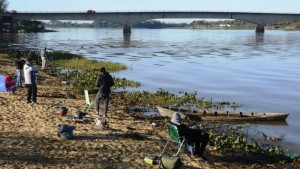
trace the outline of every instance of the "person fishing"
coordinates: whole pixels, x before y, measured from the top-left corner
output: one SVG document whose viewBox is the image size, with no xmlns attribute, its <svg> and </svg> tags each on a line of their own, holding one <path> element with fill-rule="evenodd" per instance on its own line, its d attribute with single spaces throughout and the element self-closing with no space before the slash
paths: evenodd
<svg viewBox="0 0 300 169">
<path fill-rule="evenodd" d="M 174 125 L 178 128 L 179 135 L 181 136 L 185 136 L 186 140 L 189 145 L 191 145 L 195 144 L 195 151 L 194 153 L 195 157 L 199 157 L 203 159 L 203 160 L 207 160 L 207 158 L 208 157 L 204 156 L 204 151 L 207 145 L 209 140 L 209 136 L 208 133 L 201 133 L 203 132 L 199 129 L 193 129 L 182 123 L 181 115 L 177 112 L 173 114 L 173 115 L 170 123 Z"/>
<path fill-rule="evenodd" d="M 114 81 L 112 77 L 106 70 L 104 67 L 101 67 L 98 74 L 97 73 L 97 78 L 95 86 L 95 88 L 99 90 L 98 91 L 95 100 L 95 114 L 99 116 L 100 115 L 99 108 L 99 104 L 101 99 L 103 99 L 104 103 L 104 112 L 103 116 L 107 118 L 108 106 L 110 98 L 111 87 L 114 86 Z"/>
</svg>

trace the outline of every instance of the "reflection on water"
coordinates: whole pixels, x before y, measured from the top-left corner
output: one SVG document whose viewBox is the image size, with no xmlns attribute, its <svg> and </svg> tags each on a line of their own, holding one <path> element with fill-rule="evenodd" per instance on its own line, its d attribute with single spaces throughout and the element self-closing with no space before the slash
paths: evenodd
<svg viewBox="0 0 300 169">
<path fill-rule="evenodd" d="M 20 50 L 27 49 L 38 50 L 41 40 L 40 39 L 41 36 L 39 34 L 35 33 L 29 34 L 21 33 L 17 34 L 3 33 L 1 34 L 0 32 L 0 47 L 4 48 L 17 49 L 22 49 Z"/>
<path fill-rule="evenodd" d="M 278 126 L 288 126 L 288 123 L 285 121 L 272 121 L 268 122 L 260 121 L 259 122 L 255 122 L 255 124 L 261 125 L 265 125 Z"/>
<path fill-rule="evenodd" d="M 130 47 L 131 41 L 131 34 L 130 34 L 126 33 L 128 34 L 123 34 L 124 40 L 124 47 Z"/>
<path fill-rule="evenodd" d="M 114 73 L 115 76 L 126 78 L 143 83 L 140 88 L 127 90 L 141 90 L 156 91 L 161 88 L 176 94 L 181 91 L 192 92 L 197 92 L 199 97 L 210 98 L 216 101 L 231 101 L 243 105 L 244 111 L 277 112 L 291 113 L 287 119 L 288 127 L 277 131 L 277 133 L 285 132 L 287 141 L 291 144 L 296 142 L 300 144 L 300 139 L 294 128 L 300 128 L 299 102 L 300 98 L 300 80 L 299 76 L 300 72 L 300 31 L 290 31 L 268 30 L 263 34 L 256 34 L 254 30 L 201 30 L 159 29 L 155 30 L 145 29 L 133 29 L 131 36 L 124 36 L 121 29 L 56 29 L 60 32 L 25 34 L 0 34 L 0 46 L 7 45 L 14 47 L 40 49 L 46 46 L 49 50 L 65 50 L 83 55 L 90 58 L 106 61 L 119 62 L 128 65 L 129 69 L 125 71 Z"/>
<path fill-rule="evenodd" d="M 264 33 L 257 33 L 255 34 L 256 36 L 256 45 L 259 45 L 257 46 L 262 45 L 263 45 L 264 39 Z"/>
<path fill-rule="evenodd" d="M 17 43 L 18 36 L 15 36 L 15 34 L 3 33 L 1 34 L 0 32 L 0 47 L 2 48 L 6 48 L 10 46 L 12 46 L 12 45 Z"/>
</svg>

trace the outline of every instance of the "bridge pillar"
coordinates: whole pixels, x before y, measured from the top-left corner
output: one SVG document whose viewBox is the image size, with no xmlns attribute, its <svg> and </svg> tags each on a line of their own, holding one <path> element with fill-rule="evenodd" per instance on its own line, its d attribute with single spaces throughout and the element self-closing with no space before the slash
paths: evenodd
<svg viewBox="0 0 300 169">
<path fill-rule="evenodd" d="M 265 32 L 264 25 L 257 25 L 256 28 L 256 33 L 264 33 Z"/>
<path fill-rule="evenodd" d="M 15 20 L 12 18 L 10 18 L 10 33 L 17 33 L 17 28 L 15 24 Z"/>
<path fill-rule="evenodd" d="M 1 16 L 0 19 L 0 32 L 2 32 L 2 25 L 3 27 L 2 23 L 3 25 L 3 20 Z"/>
<path fill-rule="evenodd" d="M 127 25 L 124 25 L 123 30 L 123 34 L 130 34 L 131 32 L 131 26 Z"/>
</svg>

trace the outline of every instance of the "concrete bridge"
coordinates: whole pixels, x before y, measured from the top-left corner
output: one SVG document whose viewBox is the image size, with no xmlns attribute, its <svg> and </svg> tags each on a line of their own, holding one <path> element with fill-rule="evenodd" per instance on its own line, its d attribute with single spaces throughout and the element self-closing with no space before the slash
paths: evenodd
<svg viewBox="0 0 300 169">
<path fill-rule="evenodd" d="M 184 19 L 193 18 L 216 19 L 231 19 L 242 20 L 257 24 L 256 32 L 264 33 L 264 26 L 271 24 L 275 22 L 288 21 L 300 21 L 300 14 L 284 13 L 268 13 L 234 12 L 222 12 L 188 11 L 174 11 L 176 12 L 168 11 L 160 11 L 156 12 L 154 11 L 152 12 L 105 12 L 85 13 L 81 12 L 67 13 L 10 13 L 0 14 L 0 22 L 2 17 L 10 17 L 13 24 L 13 20 L 88 20 L 105 21 L 123 24 L 123 33 L 131 33 L 131 24 L 141 21 L 144 21 L 154 19 L 179 19 L 186 18 Z"/>
</svg>

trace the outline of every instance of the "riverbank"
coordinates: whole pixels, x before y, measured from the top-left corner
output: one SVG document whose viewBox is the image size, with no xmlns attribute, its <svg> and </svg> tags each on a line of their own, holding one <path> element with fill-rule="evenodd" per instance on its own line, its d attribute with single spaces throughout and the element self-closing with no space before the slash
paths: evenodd
<svg viewBox="0 0 300 169">
<path fill-rule="evenodd" d="M 153 154 L 157 155 L 160 154 L 165 143 L 166 133 L 165 126 L 165 120 L 153 120 L 135 117 L 128 114 L 118 102 L 117 98 L 112 98 L 108 114 L 108 119 L 109 129 L 102 129 L 94 123 L 95 118 L 90 111 L 87 115 L 88 121 L 84 123 L 72 123 L 72 121 L 67 121 L 59 115 L 60 108 L 65 105 L 69 110 L 67 116 L 69 118 L 84 107 L 85 102 L 83 94 L 69 85 L 64 84 L 56 77 L 50 75 L 45 72 L 39 72 L 38 79 L 38 96 L 37 100 L 39 104 L 26 104 L 26 88 L 17 89 L 17 95 L 12 95 L 8 93 L 0 93 L 0 101 L 1 119 L 0 128 L 1 130 L 0 167 L 7 168 L 158 168 L 158 166 L 147 166 L 143 160 L 147 156 Z M 295 163 L 280 163 L 266 159 L 262 157 L 250 156 L 246 156 L 238 154 L 221 154 L 214 151 L 214 147 L 207 146 L 206 153 L 209 159 L 207 162 L 202 160 L 192 158 L 186 153 L 180 153 L 185 168 L 272 168 L 276 167 L 291 168 L 299 168 L 299 164 Z M 57 136 L 56 131 L 57 124 L 68 124 L 77 127 L 74 131 L 75 138 L 71 140 L 64 140 Z M 14 64 L 12 60 L 8 59 L 0 59 L 0 73 L 9 72 L 15 73 Z M 157 123 L 158 127 L 152 128 L 151 123 L 153 122 Z M 169 151 L 176 153 L 174 149 Z M 94 94 L 89 97 L 93 98 Z"/>
</svg>

